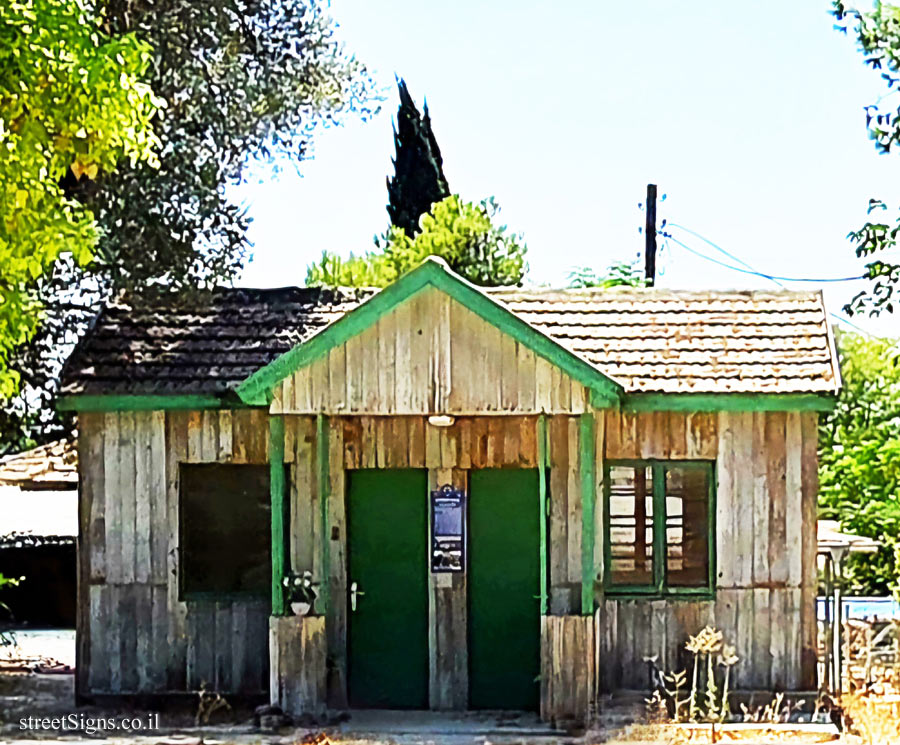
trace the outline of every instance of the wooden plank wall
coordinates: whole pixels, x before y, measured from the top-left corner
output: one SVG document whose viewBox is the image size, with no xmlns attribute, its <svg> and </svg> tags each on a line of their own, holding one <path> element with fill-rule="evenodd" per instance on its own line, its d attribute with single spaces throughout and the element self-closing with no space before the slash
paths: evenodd
<svg viewBox="0 0 900 745">
<path fill-rule="evenodd" d="M 549 722 L 561 728 L 582 727 L 588 724 L 592 706 L 595 701 L 595 667 L 596 663 L 595 644 L 596 637 L 594 616 L 544 616 L 541 620 L 541 674 L 540 714 L 542 721 Z"/>
<path fill-rule="evenodd" d="M 329 703 L 335 707 L 346 701 L 346 527 L 343 495 L 346 470 L 372 468 L 428 468 L 431 489 L 447 482 L 465 486 L 470 468 L 537 468 L 536 416 L 482 417 L 459 417 L 452 427 L 440 428 L 428 425 L 424 416 L 384 417 L 350 416 L 332 418 L 329 423 L 330 467 L 329 531 L 331 604 L 328 621 L 329 652 L 334 662 L 329 683 Z M 550 534 L 554 539 L 549 580 L 551 603 L 561 614 L 577 612 L 580 607 L 581 559 L 581 510 L 577 436 L 578 417 L 559 416 L 550 419 L 551 499 Z M 433 575 L 429 579 L 430 649 L 430 706 L 436 709 L 462 709 L 467 705 L 468 671 L 466 626 L 467 596 L 465 576 Z M 320 508 L 315 475 L 316 432 L 314 416 L 286 416 L 286 459 L 294 462 L 291 492 L 291 559 L 294 572 L 313 567 L 314 577 L 322 577 Z"/>
<path fill-rule="evenodd" d="M 78 694 L 195 690 L 203 680 L 226 691 L 240 680 L 260 693 L 267 687 L 267 603 L 184 603 L 178 599 L 178 462 L 267 463 L 267 412 L 258 410 L 84 414 L 80 418 L 79 460 L 81 469 L 78 670 Z M 737 686 L 799 688 L 813 686 L 815 666 L 815 616 L 816 415 L 795 413 L 631 414 L 606 411 L 598 425 L 598 495 L 604 458 L 708 458 L 717 460 L 717 589 L 715 602 L 601 600 L 597 621 L 602 688 L 644 687 L 646 676 L 640 660 L 651 652 L 670 668 L 682 664 L 685 637 L 712 622 L 736 643 L 742 661 L 735 670 Z M 315 418 L 308 416 L 287 416 L 285 458 L 291 465 L 291 560 L 293 569 L 330 577 L 331 601 L 326 631 L 333 664 L 329 670 L 329 704 L 346 704 L 346 527 L 343 495 L 346 468 L 428 468 L 431 484 L 465 482 L 469 468 L 537 467 L 536 416 L 461 416 L 449 429 L 428 426 L 423 416 L 350 416 L 329 418 L 329 536 L 323 536 L 316 472 Z M 548 423 L 550 446 L 550 613 L 573 615 L 580 611 L 581 515 L 577 416 L 553 416 Z M 464 578 L 432 581 L 430 594 L 433 707 L 461 708 L 467 683 Z M 602 570 L 602 500 L 597 499 L 595 569 Z M 329 567 L 322 568 L 322 540 L 330 540 Z"/>
<path fill-rule="evenodd" d="M 816 414 L 790 412 L 694 414 L 665 413 L 627 414 L 607 412 L 606 458 L 715 458 L 717 462 L 717 584 L 715 601 L 649 601 L 605 599 L 598 610 L 601 649 L 603 689 L 647 687 L 647 670 L 640 660 L 654 654 L 667 669 L 682 669 L 689 662 L 682 645 L 706 624 L 717 626 L 734 645 L 741 660 L 733 671 L 736 686 L 751 689 L 809 690 L 815 687 L 815 626 Z"/>
<path fill-rule="evenodd" d="M 369 328 L 330 351 L 326 357 L 300 369 L 276 386 L 272 413 L 309 413 L 386 415 L 390 414 L 571 413 L 585 412 L 588 403 L 585 388 L 560 372 L 558 368 L 509 337 L 442 292 L 428 288 L 409 299 Z"/>
<path fill-rule="evenodd" d="M 80 521 L 79 556 L 78 694 L 158 693 L 197 690 L 203 684 L 222 692 L 261 693 L 268 689 L 268 601 L 237 601 L 181 602 L 178 592 L 178 462 L 267 463 L 267 412 L 250 409 L 234 411 L 84 413 L 79 416 Z"/>
</svg>

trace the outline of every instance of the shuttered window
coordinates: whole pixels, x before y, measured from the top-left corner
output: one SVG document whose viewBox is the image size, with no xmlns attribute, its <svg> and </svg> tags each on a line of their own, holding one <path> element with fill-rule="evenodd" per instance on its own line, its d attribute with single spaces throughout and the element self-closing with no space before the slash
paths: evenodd
<svg viewBox="0 0 900 745">
<path fill-rule="evenodd" d="M 271 585 L 271 539 L 269 465 L 207 464 L 180 464 L 180 576 L 182 597 L 192 597 L 234 595 L 267 595 Z"/>
<path fill-rule="evenodd" d="M 709 594 L 714 586 L 714 464 L 709 461 L 611 461 L 606 464 L 604 484 L 605 510 L 605 585 L 608 594 L 662 595 L 683 594 Z"/>
</svg>

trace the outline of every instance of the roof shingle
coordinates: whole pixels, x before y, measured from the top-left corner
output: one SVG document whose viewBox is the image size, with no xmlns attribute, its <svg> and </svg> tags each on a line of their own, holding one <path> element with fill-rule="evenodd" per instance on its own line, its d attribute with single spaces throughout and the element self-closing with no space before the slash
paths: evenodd
<svg viewBox="0 0 900 745">
<path fill-rule="evenodd" d="M 663 393 L 836 393 L 839 381 L 821 293 L 810 292 L 723 291 L 705 292 L 650 289 L 539 289 L 498 288 L 486 291 L 491 297 L 632 392 Z M 121 300 L 105 309 L 87 336 L 78 344 L 63 373 L 63 394 L 223 393 L 232 390 L 251 374 L 345 314 L 372 294 L 371 290 L 326 290 L 314 288 L 284 288 L 272 290 L 223 289 L 213 292 L 201 305 L 175 305 L 158 300 L 137 306 Z"/>
</svg>

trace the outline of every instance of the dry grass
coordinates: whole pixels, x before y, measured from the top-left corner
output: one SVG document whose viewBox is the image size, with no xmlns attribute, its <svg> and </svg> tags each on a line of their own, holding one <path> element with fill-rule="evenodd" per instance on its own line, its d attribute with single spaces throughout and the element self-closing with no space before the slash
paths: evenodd
<svg viewBox="0 0 900 745">
<path fill-rule="evenodd" d="M 866 745 L 900 745 L 900 692 L 895 689 L 879 693 L 872 691 L 847 694 L 841 698 L 841 704 L 850 729 L 861 738 Z"/>
</svg>

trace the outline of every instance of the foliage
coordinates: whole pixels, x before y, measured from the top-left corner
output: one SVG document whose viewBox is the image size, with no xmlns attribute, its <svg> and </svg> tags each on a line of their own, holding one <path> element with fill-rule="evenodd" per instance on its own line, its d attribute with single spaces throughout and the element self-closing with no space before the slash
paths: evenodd
<svg viewBox="0 0 900 745">
<path fill-rule="evenodd" d="M 851 232 L 848 237 L 854 245 L 858 257 L 868 259 L 865 276 L 873 283 L 870 288 L 857 294 L 845 308 L 848 313 L 867 311 L 873 316 L 883 312 L 893 313 L 897 294 L 900 290 L 900 263 L 892 262 L 888 257 L 898 249 L 898 235 L 900 231 L 900 216 L 889 221 L 869 220 L 859 230 Z M 900 7 L 878 1 L 871 11 L 848 9 L 841 0 L 835 0 L 833 12 L 837 22 L 836 27 L 845 33 L 851 29 L 867 66 L 879 71 L 890 92 L 896 92 L 900 86 Z M 892 111 L 881 107 L 879 101 L 866 107 L 866 122 L 870 135 L 880 153 L 888 153 L 900 143 L 900 108 Z M 887 206 L 878 199 L 870 199 L 869 215 L 876 210 L 885 211 Z"/>
<path fill-rule="evenodd" d="M 60 364 L 103 302 L 122 291 L 140 292 L 158 285 L 185 292 L 227 282 L 236 277 L 248 254 L 246 210 L 226 200 L 225 186 L 253 175 L 254 164 L 265 161 L 298 163 L 309 149 L 316 127 L 339 122 L 352 113 L 368 116 L 374 84 L 364 66 L 344 50 L 323 0 L 108 0 L 108 16 L 111 33 L 135 33 L 153 46 L 150 84 L 168 104 L 165 118 L 155 124 L 161 145 L 159 169 L 137 161 L 112 173 L 101 173 L 90 183 L 66 179 L 68 194 L 93 210 L 103 230 L 94 261 L 84 268 L 71 261 L 57 263 L 52 274 L 38 288 L 49 310 L 35 341 L 19 350 L 15 362 L 28 391 L 9 405 L 0 420 L 0 441 L 5 447 L 61 437 L 69 427 L 53 413 L 51 401 L 57 389 Z"/>
<path fill-rule="evenodd" d="M 739 662 L 734 646 L 725 642 L 722 632 L 710 626 L 707 626 L 694 636 L 689 636 L 684 648 L 692 655 L 692 672 L 690 692 L 687 698 L 683 698 L 681 693 L 687 682 L 687 674 L 684 670 L 671 673 L 656 670 L 656 685 L 653 698 L 646 703 L 660 714 L 665 710 L 667 718 L 675 722 L 707 722 L 720 723 L 725 721 L 731 716 L 729 693 L 731 668 Z M 721 689 L 716 679 L 717 667 L 724 668 Z M 655 666 L 656 658 L 647 658 Z"/>
<path fill-rule="evenodd" d="M 881 540 L 886 545 L 874 555 L 851 555 L 847 562 L 846 574 L 851 594 L 882 595 L 897 587 L 900 576 L 900 567 L 895 554 L 900 548 L 900 347 L 896 340 L 870 338 L 850 333 L 838 333 L 837 341 L 843 381 L 843 389 L 834 411 L 821 418 L 819 429 L 820 480 L 819 518 L 839 520 L 846 531 Z"/>
<path fill-rule="evenodd" d="M 389 198 L 387 209 L 392 226 L 400 228 L 411 240 L 419 229 L 419 218 L 431 210 L 432 205 L 448 197 L 451 193 L 442 169 L 442 157 L 432 129 L 427 103 L 423 106 L 424 116 L 420 114 L 410 95 L 405 80 L 399 79 L 398 84 L 400 102 L 394 134 L 395 152 L 394 165 L 395 173 L 387 182 Z"/>
<path fill-rule="evenodd" d="M 419 232 L 411 239 L 400 227 L 392 226 L 388 233 L 384 250 L 343 259 L 325 251 L 319 262 L 308 267 L 307 285 L 362 287 L 384 287 L 432 255 L 442 257 L 451 269 L 475 284 L 482 286 L 512 285 L 520 283 L 526 271 L 525 254 L 527 249 L 521 236 L 507 233 L 506 226 L 495 226 L 493 220 L 499 209 L 492 199 L 477 204 L 465 203 L 454 194 L 434 205 L 432 211 L 421 218 Z"/>
<path fill-rule="evenodd" d="M 85 266 L 92 258 L 99 234 L 90 208 L 67 197 L 58 183 L 69 170 L 74 180 L 88 182 L 114 172 L 121 159 L 152 172 L 159 165 L 154 152 L 159 144 L 150 123 L 160 103 L 143 79 L 151 60 L 151 47 L 133 34 L 110 33 L 101 26 L 102 19 L 85 0 L 14 0 L 6 3 L 0 21 L 0 212 L 0 371 L 0 401 L 15 395 L 19 375 L 8 366 L 12 351 L 32 338 L 40 321 L 41 304 L 34 291 L 35 285 L 50 273 L 60 254 L 69 253 L 75 265 Z"/>
<path fill-rule="evenodd" d="M 610 265 L 604 275 L 588 267 L 576 267 L 569 275 L 570 282 L 569 286 L 575 288 L 609 288 L 622 286 L 631 287 L 644 287 L 648 284 L 640 268 L 634 264 L 622 261 L 617 261 Z"/>
<path fill-rule="evenodd" d="M 16 638 L 14 633 L 10 631 L 0 630 L 0 647 L 14 646 L 16 642 Z M 12 587 L 16 587 L 25 579 L 24 577 L 14 578 L 9 578 L 0 573 L 0 590 L 7 586 Z M 0 611 L 12 616 L 9 606 L 0 600 Z"/>
</svg>

